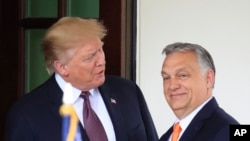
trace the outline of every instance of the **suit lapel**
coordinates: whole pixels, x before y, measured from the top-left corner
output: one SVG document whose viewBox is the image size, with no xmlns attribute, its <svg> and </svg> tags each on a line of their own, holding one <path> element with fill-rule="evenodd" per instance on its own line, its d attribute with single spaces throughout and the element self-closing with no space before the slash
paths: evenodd
<svg viewBox="0 0 250 141">
<path fill-rule="evenodd" d="M 122 125 L 124 124 L 122 115 L 120 111 L 119 100 L 113 92 L 112 94 L 112 92 L 108 86 L 104 84 L 100 88 L 99 86 L 99 90 L 101 94 L 105 104 L 108 111 L 113 124 L 114 130 L 115 130 L 116 140 L 122 141 L 126 141 L 128 137 L 126 132 L 126 126 Z"/>
<path fill-rule="evenodd" d="M 173 131 L 173 126 L 166 132 L 165 137 L 166 135 L 166 139 L 167 141 L 170 137 Z"/>
<path fill-rule="evenodd" d="M 203 126 L 205 122 L 206 119 L 210 118 L 215 108 L 219 106 L 218 105 L 215 99 L 213 97 L 197 114 L 193 119 L 185 131 L 180 139 L 180 141 L 186 141 L 194 139 L 195 135 L 196 137 L 198 133 Z"/>
<path fill-rule="evenodd" d="M 89 141 L 89 139 L 85 130 L 80 122 L 79 122 L 78 126 L 79 126 L 81 134 L 82 140 L 85 141 Z"/>
<path fill-rule="evenodd" d="M 55 78 L 54 74 L 49 80 L 47 86 L 49 97 L 50 103 L 50 108 L 53 116 L 54 115 L 57 119 L 57 121 L 61 122 L 61 117 L 59 113 L 59 109 L 62 104 L 62 98 L 63 92 L 58 85 L 55 79 Z"/>
<path fill-rule="evenodd" d="M 203 125 L 203 122 L 199 121 L 194 122 L 196 123 L 191 123 L 187 128 L 183 134 L 180 139 L 180 141 L 187 141 L 192 140 L 193 137 L 197 135 L 198 131 L 200 130 Z"/>
</svg>

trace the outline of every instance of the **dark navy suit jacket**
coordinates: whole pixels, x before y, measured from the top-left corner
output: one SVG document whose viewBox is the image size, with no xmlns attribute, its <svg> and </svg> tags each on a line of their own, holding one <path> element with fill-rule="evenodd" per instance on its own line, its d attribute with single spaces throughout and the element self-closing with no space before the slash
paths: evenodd
<svg viewBox="0 0 250 141">
<path fill-rule="evenodd" d="M 62 103 L 62 95 L 63 93 L 56 82 L 54 75 L 40 86 L 24 96 L 16 103 L 12 107 L 8 115 L 5 133 L 5 141 L 62 141 L 61 133 L 62 119 L 59 113 L 59 109 Z M 99 89 L 112 121 L 117 141 L 158 141 L 158 136 L 149 111 L 141 91 L 136 84 L 131 81 L 125 80 L 119 77 L 111 76 L 107 76 L 105 82 Z M 89 141 L 85 131 L 81 125 L 81 133 L 84 141 Z M 115 98 L 116 103 L 110 101 Z"/>
<path fill-rule="evenodd" d="M 230 134 L 229 125 L 232 124 L 239 124 L 236 120 L 219 107 L 215 99 L 216 98 L 212 98 L 197 114 L 188 126 L 186 130 L 184 132 L 179 141 L 229 141 Z M 172 126 L 160 139 L 160 141 L 167 141 L 171 134 L 173 130 Z"/>
</svg>

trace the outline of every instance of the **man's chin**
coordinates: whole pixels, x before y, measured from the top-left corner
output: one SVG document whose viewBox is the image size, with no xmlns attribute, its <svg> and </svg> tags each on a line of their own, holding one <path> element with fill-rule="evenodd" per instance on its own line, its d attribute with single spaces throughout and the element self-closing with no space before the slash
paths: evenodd
<svg viewBox="0 0 250 141">
<path fill-rule="evenodd" d="M 105 81 L 105 75 L 102 76 L 97 78 L 96 82 L 98 82 L 99 86 L 103 84 Z"/>
</svg>

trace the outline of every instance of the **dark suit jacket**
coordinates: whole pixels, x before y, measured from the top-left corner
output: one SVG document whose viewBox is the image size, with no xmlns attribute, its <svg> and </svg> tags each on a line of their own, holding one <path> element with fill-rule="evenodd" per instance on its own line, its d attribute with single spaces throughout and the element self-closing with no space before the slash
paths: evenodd
<svg viewBox="0 0 250 141">
<path fill-rule="evenodd" d="M 188 126 L 186 130 L 184 132 L 179 141 L 229 141 L 229 133 L 230 133 L 229 129 L 229 125 L 232 124 L 239 124 L 236 120 L 219 107 L 215 99 L 216 98 L 212 98 L 197 114 Z M 160 139 L 160 141 L 167 141 L 171 134 L 173 130 L 172 126 Z"/>
<path fill-rule="evenodd" d="M 34 90 L 27 94 L 16 103 L 12 107 L 7 118 L 5 141 L 61 141 L 61 134 L 62 120 L 59 114 L 59 109 L 62 103 L 62 91 L 56 82 L 54 75 L 51 78 Z M 107 76 L 105 82 L 99 89 L 108 111 L 112 121 L 117 141 L 158 141 L 157 133 L 143 95 L 137 85 L 131 81 L 125 80 L 121 78 L 113 76 Z M 89 141 L 85 131 L 81 126 L 82 135 L 85 141 Z M 116 100 L 116 104 L 111 102 L 111 98 Z"/>
</svg>

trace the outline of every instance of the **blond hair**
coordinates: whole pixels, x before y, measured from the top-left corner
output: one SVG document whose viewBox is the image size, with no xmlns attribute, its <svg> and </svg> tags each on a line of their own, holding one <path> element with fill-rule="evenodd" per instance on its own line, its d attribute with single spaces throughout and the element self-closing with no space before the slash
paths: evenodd
<svg viewBox="0 0 250 141">
<path fill-rule="evenodd" d="M 54 61 L 60 59 L 64 56 L 64 59 L 69 59 L 70 56 L 65 56 L 65 52 L 69 49 L 73 47 L 74 47 L 75 44 L 86 41 L 89 37 L 97 37 L 101 39 L 102 39 L 106 36 L 107 30 L 105 26 L 102 23 L 95 19 L 84 19 L 76 17 L 63 17 L 49 28 L 43 40 L 41 49 L 43 53 L 44 57 L 45 63 L 46 68 L 49 74 L 55 73 L 55 69 L 53 65 Z"/>
</svg>

